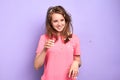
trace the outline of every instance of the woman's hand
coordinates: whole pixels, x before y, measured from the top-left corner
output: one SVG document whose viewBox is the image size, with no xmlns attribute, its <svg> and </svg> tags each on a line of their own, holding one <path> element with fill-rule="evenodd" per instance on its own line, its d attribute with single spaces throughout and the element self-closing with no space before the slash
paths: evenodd
<svg viewBox="0 0 120 80">
<path fill-rule="evenodd" d="M 69 73 L 69 78 L 72 77 L 73 78 L 77 78 L 79 67 L 79 62 L 78 61 L 74 60 L 70 68 Z"/>
<path fill-rule="evenodd" d="M 54 40 L 49 39 L 49 40 L 45 42 L 44 48 L 47 49 L 53 46 L 54 46 Z"/>
</svg>

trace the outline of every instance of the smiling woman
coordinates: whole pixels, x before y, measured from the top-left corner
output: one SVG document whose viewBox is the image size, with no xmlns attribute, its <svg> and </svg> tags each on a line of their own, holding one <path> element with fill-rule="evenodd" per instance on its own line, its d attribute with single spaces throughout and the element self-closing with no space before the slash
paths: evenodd
<svg viewBox="0 0 120 80">
<path fill-rule="evenodd" d="M 41 80 L 57 80 L 76 80 L 76 78 L 78 74 L 78 70 L 81 64 L 80 53 L 80 46 L 78 37 L 74 34 L 73 35 L 72 29 L 71 18 L 66 11 L 62 6 L 53 6 L 55 7 L 50 7 L 47 12 L 46 21 L 46 34 L 43 34 L 40 38 L 38 46 L 36 51 L 36 55 L 34 63 L 35 68 L 38 69 L 44 64 L 44 72 L 42 78 L 41 76 Z"/>
<path fill-rule="evenodd" d="M 60 14 L 56 14 L 58 13 L 52 15 L 52 21 L 51 21 L 53 28 L 57 31 L 58 31 L 59 34 L 64 28 L 65 26 L 65 21 L 64 17 Z"/>
</svg>

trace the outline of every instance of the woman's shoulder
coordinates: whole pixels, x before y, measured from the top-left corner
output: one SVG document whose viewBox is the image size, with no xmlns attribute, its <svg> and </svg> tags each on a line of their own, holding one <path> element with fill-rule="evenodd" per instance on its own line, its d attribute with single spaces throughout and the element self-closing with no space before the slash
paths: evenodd
<svg viewBox="0 0 120 80">
<path fill-rule="evenodd" d="M 79 38 L 76 34 L 72 34 L 72 38 L 75 39 L 79 39 Z"/>
<path fill-rule="evenodd" d="M 41 37 L 46 37 L 46 34 L 41 34 Z"/>
<path fill-rule="evenodd" d="M 72 38 L 70 40 L 70 44 L 71 42 L 74 47 L 76 44 L 79 44 L 80 40 L 78 36 L 76 34 L 72 34 Z"/>
<path fill-rule="evenodd" d="M 74 42 L 75 43 L 80 41 L 79 37 L 75 34 L 72 34 L 71 42 Z"/>
<path fill-rule="evenodd" d="M 47 35 L 46 34 L 42 34 L 40 37 L 40 38 L 45 39 L 47 39 Z"/>
</svg>

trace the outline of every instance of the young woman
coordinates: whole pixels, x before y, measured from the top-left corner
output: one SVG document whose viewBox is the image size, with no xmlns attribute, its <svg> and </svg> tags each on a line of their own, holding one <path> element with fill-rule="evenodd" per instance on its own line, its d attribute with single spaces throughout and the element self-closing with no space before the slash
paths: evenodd
<svg viewBox="0 0 120 80">
<path fill-rule="evenodd" d="M 44 64 L 44 72 L 41 78 L 41 80 L 76 80 L 76 78 L 78 74 L 78 70 L 81 64 L 80 55 L 80 46 L 78 37 L 72 33 L 72 29 L 71 18 L 70 16 L 62 6 L 55 6 L 53 7 L 49 7 L 47 12 L 46 21 L 46 34 L 43 34 L 40 38 L 38 46 L 36 51 L 36 55 L 34 63 L 35 68 L 38 69 Z"/>
</svg>

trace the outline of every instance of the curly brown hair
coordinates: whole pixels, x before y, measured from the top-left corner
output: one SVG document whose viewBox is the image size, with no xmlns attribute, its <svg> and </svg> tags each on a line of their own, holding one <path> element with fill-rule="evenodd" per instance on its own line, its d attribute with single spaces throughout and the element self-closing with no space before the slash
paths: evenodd
<svg viewBox="0 0 120 80">
<path fill-rule="evenodd" d="M 65 26 L 62 32 L 60 33 L 62 37 L 62 41 L 63 39 L 65 44 L 66 43 L 71 39 L 69 38 L 72 38 L 73 29 L 71 21 L 71 17 L 62 6 L 55 6 L 53 7 L 49 7 L 47 12 L 46 19 L 46 33 L 48 37 L 48 38 L 52 39 L 51 38 L 55 37 L 57 41 L 58 38 L 56 33 L 58 32 L 52 27 L 51 21 L 52 19 L 52 14 L 57 13 L 63 15 L 63 16 L 65 20 Z"/>
</svg>

